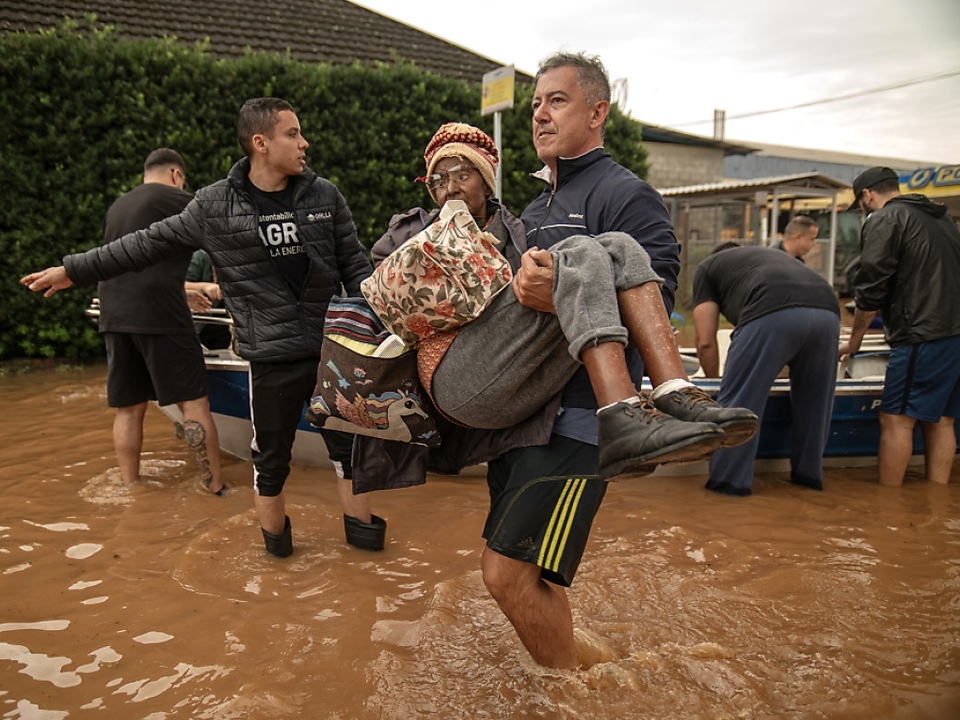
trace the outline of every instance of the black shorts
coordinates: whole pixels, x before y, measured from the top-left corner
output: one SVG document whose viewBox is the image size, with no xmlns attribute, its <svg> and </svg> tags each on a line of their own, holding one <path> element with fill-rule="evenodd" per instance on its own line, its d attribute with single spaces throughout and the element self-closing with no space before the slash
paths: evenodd
<svg viewBox="0 0 960 720">
<path fill-rule="evenodd" d="M 605 494 L 607 483 L 600 479 L 597 447 L 553 434 L 547 446 L 514 449 L 488 465 L 488 482 L 491 498 L 491 508 L 483 532 L 489 548 L 507 557 L 539 565 L 543 579 L 562 586 L 570 586 L 580 563 L 594 518 Z"/>
<path fill-rule="evenodd" d="M 154 399 L 163 406 L 199 399 L 208 395 L 207 375 L 200 341 L 195 334 L 177 334 L 173 335 L 118 333 L 103 333 L 106 346 L 108 367 L 107 384 L 108 405 L 113 408 L 131 407 Z"/>
</svg>

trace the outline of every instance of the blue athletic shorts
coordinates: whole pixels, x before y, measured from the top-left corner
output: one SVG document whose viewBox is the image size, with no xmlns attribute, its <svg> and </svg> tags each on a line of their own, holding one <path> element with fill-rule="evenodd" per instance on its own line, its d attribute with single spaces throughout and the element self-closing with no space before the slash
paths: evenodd
<svg viewBox="0 0 960 720">
<path fill-rule="evenodd" d="M 553 434 L 548 446 L 517 448 L 488 464 L 488 482 L 491 498 L 491 508 L 483 532 L 489 548 L 507 557 L 539 565 L 543 579 L 562 586 L 570 586 L 580 563 L 594 518 L 606 491 L 607 483 L 599 479 L 597 447 Z"/>
<path fill-rule="evenodd" d="M 948 338 L 892 348 L 886 372 L 884 388 L 880 410 L 884 413 L 907 416 L 923 422 L 939 422 L 942 417 L 958 418 L 960 412 L 960 335 Z"/>
</svg>

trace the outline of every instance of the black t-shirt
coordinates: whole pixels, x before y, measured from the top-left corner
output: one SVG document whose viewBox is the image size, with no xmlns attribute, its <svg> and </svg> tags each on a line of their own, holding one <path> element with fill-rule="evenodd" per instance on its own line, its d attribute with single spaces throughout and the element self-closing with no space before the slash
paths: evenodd
<svg viewBox="0 0 960 720">
<path fill-rule="evenodd" d="M 725 250 L 709 256 L 701 262 L 695 274 L 693 283 L 694 305 L 710 301 L 717 302 L 721 313 L 736 327 L 775 311 L 792 307 L 802 307 L 826 309 L 839 314 L 839 305 L 832 287 L 816 272 L 786 253 L 775 249 L 758 247 L 740 247 Z"/>
<path fill-rule="evenodd" d="M 258 210 L 259 237 L 273 260 L 278 271 L 291 289 L 295 297 L 299 298 L 310 269 L 310 261 L 300 240 L 294 208 L 294 183 L 288 182 L 287 187 L 281 191 L 267 192 L 260 190 L 247 178 L 245 183 L 246 189 Z"/>
<path fill-rule="evenodd" d="M 101 311 L 99 326 L 101 332 L 120 332 L 144 334 L 193 334 L 195 330 L 185 296 L 184 281 L 191 254 L 185 254 L 136 272 L 129 272 L 115 278 L 99 283 L 98 290 Z M 133 189 L 116 200 L 109 209 L 104 220 L 104 244 L 129 233 L 146 228 L 156 222 L 180 213 L 191 199 L 191 195 L 174 187 L 158 183 L 145 183 Z"/>
</svg>

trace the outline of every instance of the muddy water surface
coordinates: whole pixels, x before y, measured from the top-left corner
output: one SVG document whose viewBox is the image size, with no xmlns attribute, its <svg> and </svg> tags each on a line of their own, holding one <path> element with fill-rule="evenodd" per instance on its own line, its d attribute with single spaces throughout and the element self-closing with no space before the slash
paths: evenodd
<svg viewBox="0 0 960 720">
<path fill-rule="evenodd" d="M 287 485 L 297 553 L 286 562 L 265 557 L 252 508 L 250 464 L 226 461 L 227 498 L 210 497 L 198 489 L 193 465 L 158 410 L 147 413 L 145 482 L 129 491 L 120 486 L 110 438 L 111 411 L 105 408 L 103 368 L 0 377 L 0 718 L 224 718 L 387 719 L 432 718 L 705 718 L 957 718 L 960 709 L 960 469 L 949 487 L 930 486 L 914 470 L 903 489 L 879 488 L 871 468 L 829 469 L 823 494 L 792 486 L 778 473 L 759 475 L 751 498 L 724 498 L 703 490 L 704 477 L 667 477 L 617 484 L 608 493 L 571 596 L 579 636 L 598 661 L 588 671 L 548 672 L 533 665 L 482 586 L 478 570 L 487 491 L 481 479 L 432 479 L 426 486 L 378 495 L 374 509 L 389 520 L 387 549 L 374 555 L 345 546 L 332 473 L 298 466 Z"/>
</svg>

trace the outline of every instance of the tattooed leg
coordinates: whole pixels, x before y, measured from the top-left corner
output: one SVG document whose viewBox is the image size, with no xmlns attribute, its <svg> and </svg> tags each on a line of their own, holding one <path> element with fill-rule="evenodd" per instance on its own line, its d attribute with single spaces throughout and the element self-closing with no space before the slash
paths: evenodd
<svg viewBox="0 0 960 720">
<path fill-rule="evenodd" d="M 178 428 L 178 435 L 185 440 L 196 456 L 201 473 L 201 482 L 203 487 L 217 495 L 224 495 L 228 487 L 222 482 L 221 471 L 221 461 L 218 431 L 210 411 L 208 399 L 204 397 L 179 404 L 183 419 Z"/>
<path fill-rule="evenodd" d="M 207 435 L 206 430 L 200 422 L 192 420 L 187 420 L 182 423 L 175 423 L 177 437 L 184 439 L 195 455 L 198 463 L 201 475 L 200 481 L 204 488 L 209 488 L 213 478 L 211 470 L 206 441 Z"/>
</svg>

